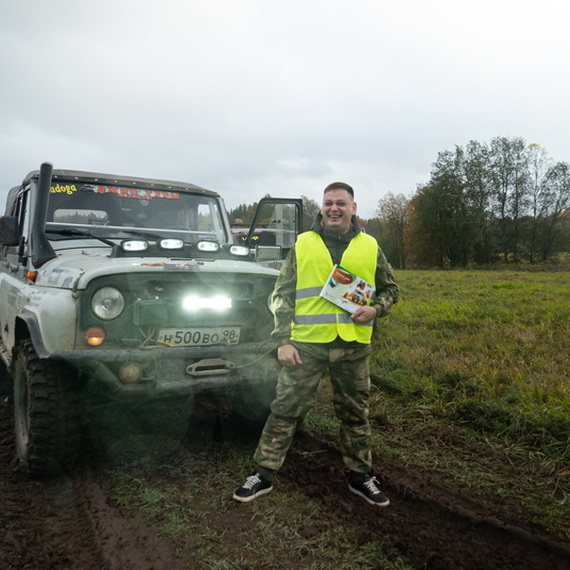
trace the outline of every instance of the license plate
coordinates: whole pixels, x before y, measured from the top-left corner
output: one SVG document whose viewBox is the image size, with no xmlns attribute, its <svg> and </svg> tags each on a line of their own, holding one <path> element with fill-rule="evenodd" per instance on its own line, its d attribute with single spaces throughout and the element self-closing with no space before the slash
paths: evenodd
<svg viewBox="0 0 570 570">
<path fill-rule="evenodd" d="M 158 342 L 171 346 L 198 346 L 238 344 L 240 335 L 240 327 L 209 327 L 205 328 L 185 329 L 178 329 L 172 328 L 159 330 L 158 337 Z"/>
</svg>

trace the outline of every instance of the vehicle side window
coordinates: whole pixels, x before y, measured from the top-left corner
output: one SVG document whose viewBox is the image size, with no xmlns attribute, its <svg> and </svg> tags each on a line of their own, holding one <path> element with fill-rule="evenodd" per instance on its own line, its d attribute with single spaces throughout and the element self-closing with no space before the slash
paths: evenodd
<svg viewBox="0 0 570 570">
<path fill-rule="evenodd" d="M 28 201 L 29 191 L 27 190 L 19 194 L 18 198 L 15 203 L 14 207 L 14 211 L 13 215 L 17 217 L 18 221 L 18 226 L 20 235 L 27 235 L 27 221 Z"/>
<path fill-rule="evenodd" d="M 13 255 L 17 254 L 20 258 L 24 254 L 26 245 L 29 225 L 29 221 L 27 218 L 28 189 L 23 190 L 19 189 L 17 193 L 11 195 L 7 204 L 5 226 L 9 228 L 3 238 L 2 256 L 7 255 Z"/>
</svg>

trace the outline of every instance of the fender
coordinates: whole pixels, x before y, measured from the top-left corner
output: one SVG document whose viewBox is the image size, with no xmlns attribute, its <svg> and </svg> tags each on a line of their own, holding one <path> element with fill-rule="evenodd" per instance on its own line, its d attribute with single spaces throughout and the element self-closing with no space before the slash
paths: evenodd
<svg viewBox="0 0 570 570">
<path fill-rule="evenodd" d="M 49 358 L 50 354 L 46 349 L 43 342 L 38 321 L 36 315 L 29 312 L 25 312 L 18 316 L 15 323 L 15 338 L 14 349 L 21 340 L 28 338 L 32 341 L 33 346 L 36 353 L 39 358 L 44 359 Z"/>
</svg>

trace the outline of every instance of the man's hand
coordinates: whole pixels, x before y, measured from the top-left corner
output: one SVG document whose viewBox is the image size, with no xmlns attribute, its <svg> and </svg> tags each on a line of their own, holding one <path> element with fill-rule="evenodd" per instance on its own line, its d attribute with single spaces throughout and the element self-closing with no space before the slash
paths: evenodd
<svg viewBox="0 0 570 570">
<path fill-rule="evenodd" d="M 294 346 L 290 344 L 286 344 L 279 347 L 277 353 L 278 359 L 281 365 L 287 367 L 292 367 L 303 363 L 299 354 L 297 350 Z"/>
<path fill-rule="evenodd" d="M 358 308 L 353 314 L 352 312 L 351 318 L 357 323 L 361 324 L 365 324 L 372 321 L 376 318 L 377 314 L 376 309 L 370 306 L 365 306 Z"/>
</svg>

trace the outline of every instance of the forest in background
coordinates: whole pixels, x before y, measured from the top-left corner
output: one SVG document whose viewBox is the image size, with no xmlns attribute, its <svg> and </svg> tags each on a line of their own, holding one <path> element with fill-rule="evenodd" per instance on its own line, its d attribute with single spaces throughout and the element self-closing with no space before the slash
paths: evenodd
<svg viewBox="0 0 570 570">
<path fill-rule="evenodd" d="M 570 253 L 570 163 L 553 161 L 544 148 L 537 144 L 528 144 L 520 137 L 497 137 L 488 142 L 470 141 L 466 146 L 440 152 L 433 164 L 429 181 L 417 187 L 410 196 L 389 192 L 378 200 L 377 217 L 361 221 L 366 231 L 377 238 L 390 262 L 397 268 L 447 268 L 488 267 L 500 264 L 561 264 Z M 304 207 L 304 229 L 308 229 L 320 205 L 303 195 Z M 230 211 L 230 219 L 240 218 L 248 223 L 257 204 L 247 205 L 243 204 Z"/>
</svg>

